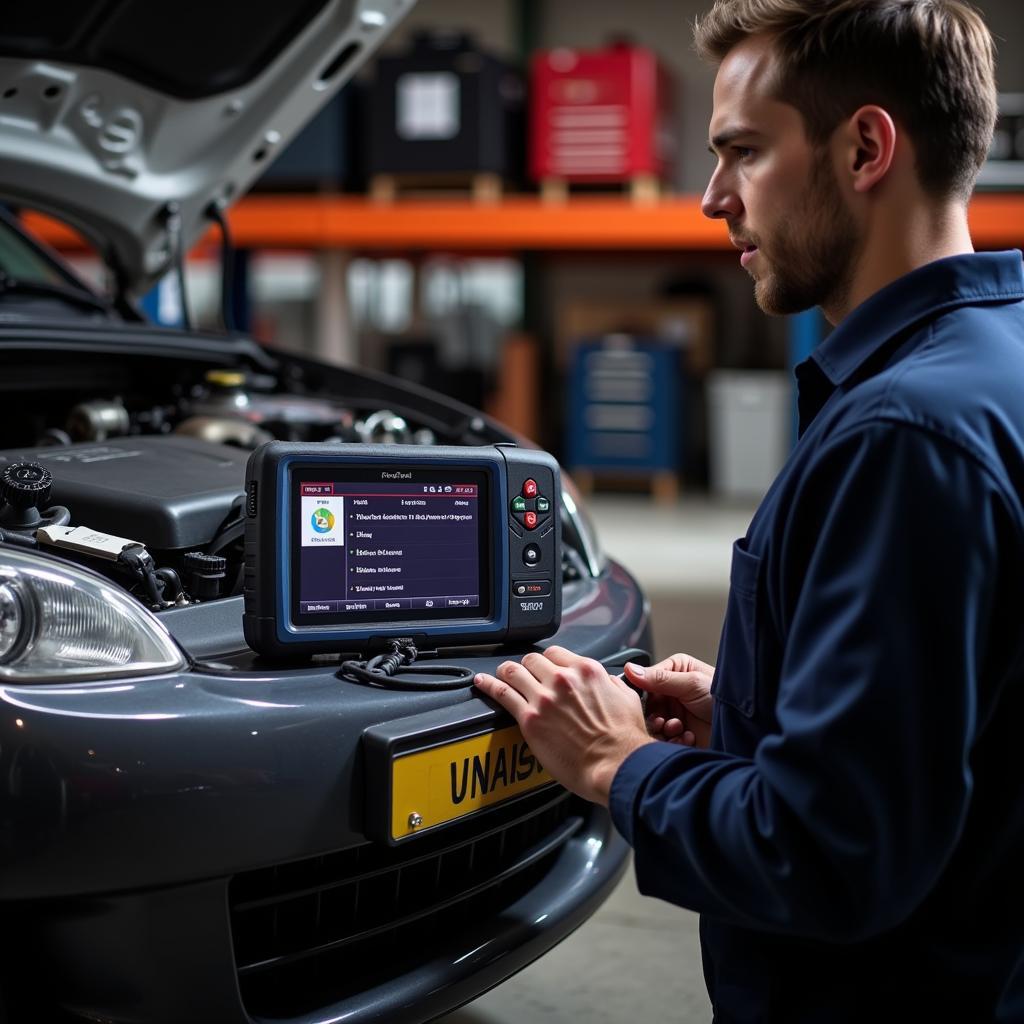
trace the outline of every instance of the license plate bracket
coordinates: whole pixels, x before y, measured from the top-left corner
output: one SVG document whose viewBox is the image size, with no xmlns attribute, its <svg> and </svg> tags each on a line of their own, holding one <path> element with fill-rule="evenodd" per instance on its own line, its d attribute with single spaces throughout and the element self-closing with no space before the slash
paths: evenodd
<svg viewBox="0 0 1024 1024">
<path fill-rule="evenodd" d="M 473 710 L 462 704 L 367 728 L 362 735 L 366 771 L 365 816 L 367 837 L 394 846 L 435 831 L 555 783 L 530 750 L 513 719 L 506 713 L 480 704 Z"/>
</svg>

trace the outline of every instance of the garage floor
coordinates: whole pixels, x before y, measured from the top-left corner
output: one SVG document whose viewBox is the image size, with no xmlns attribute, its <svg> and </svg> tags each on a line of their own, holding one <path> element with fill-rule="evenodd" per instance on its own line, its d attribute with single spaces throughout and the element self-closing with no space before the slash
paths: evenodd
<svg viewBox="0 0 1024 1024">
<path fill-rule="evenodd" d="M 445 1024 L 573 1024 L 582 1019 L 594 1024 L 620 1024 L 632 1020 L 708 1022 L 712 1015 L 702 979 L 696 914 L 639 895 L 630 869 L 611 898 L 590 921 L 547 956 L 470 1005 L 442 1019 Z M 652 600 L 656 658 L 682 650 L 713 663 L 724 611 L 732 540 L 744 534 L 753 509 L 688 499 L 671 508 L 656 506 L 643 497 L 597 497 L 589 503 L 604 548 L 634 573 Z"/>
</svg>

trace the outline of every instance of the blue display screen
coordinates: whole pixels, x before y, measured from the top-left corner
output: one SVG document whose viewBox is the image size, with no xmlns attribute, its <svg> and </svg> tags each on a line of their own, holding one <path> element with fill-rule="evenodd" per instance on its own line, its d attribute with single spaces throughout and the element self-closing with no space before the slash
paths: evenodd
<svg viewBox="0 0 1024 1024">
<path fill-rule="evenodd" d="M 369 467 L 335 472 L 326 480 L 322 470 L 303 470 L 292 473 L 293 620 L 300 624 L 314 624 L 486 617 L 490 611 L 491 554 L 488 539 L 489 529 L 487 473 L 479 470 L 438 470 Z"/>
</svg>

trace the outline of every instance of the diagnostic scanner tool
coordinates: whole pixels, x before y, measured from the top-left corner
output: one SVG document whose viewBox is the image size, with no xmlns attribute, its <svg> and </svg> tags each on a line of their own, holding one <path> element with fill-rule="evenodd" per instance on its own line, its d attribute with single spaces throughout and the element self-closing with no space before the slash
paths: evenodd
<svg viewBox="0 0 1024 1024">
<path fill-rule="evenodd" d="M 508 446 L 460 447 L 307 444 L 271 442 L 256 450 L 249 459 L 246 478 L 247 497 L 244 634 L 252 649 L 267 656 L 360 651 L 397 637 L 410 638 L 420 648 L 529 642 L 555 634 L 561 615 L 560 479 L 557 462 L 545 453 Z"/>
</svg>

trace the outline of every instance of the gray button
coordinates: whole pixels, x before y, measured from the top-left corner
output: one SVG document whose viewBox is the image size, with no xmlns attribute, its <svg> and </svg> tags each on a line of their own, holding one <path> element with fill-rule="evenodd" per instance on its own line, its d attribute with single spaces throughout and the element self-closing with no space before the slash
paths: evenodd
<svg viewBox="0 0 1024 1024">
<path fill-rule="evenodd" d="M 392 599 L 378 599 L 376 602 L 376 611 L 390 611 L 409 610 L 411 607 L 411 600 L 403 598 L 396 598 Z"/>
<path fill-rule="evenodd" d="M 534 566 L 540 564 L 541 560 L 541 550 L 538 544 L 529 544 L 523 549 L 522 558 L 524 563 L 530 566 Z"/>
<path fill-rule="evenodd" d="M 341 610 L 345 612 L 357 612 L 372 611 L 375 603 L 371 600 L 364 600 L 362 601 L 353 601 L 341 602 Z"/>
<path fill-rule="evenodd" d="M 449 608 L 474 607 L 478 605 L 479 600 L 477 595 L 468 595 L 466 596 L 450 596 L 445 599 L 445 606 Z"/>
<path fill-rule="evenodd" d="M 315 601 L 313 602 L 301 602 L 301 612 L 304 614 L 318 614 L 335 612 L 339 610 L 339 602 L 333 601 Z"/>
</svg>

